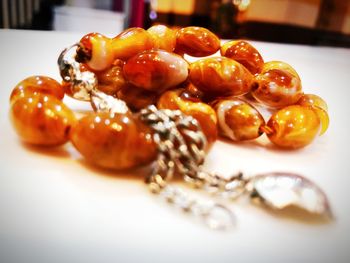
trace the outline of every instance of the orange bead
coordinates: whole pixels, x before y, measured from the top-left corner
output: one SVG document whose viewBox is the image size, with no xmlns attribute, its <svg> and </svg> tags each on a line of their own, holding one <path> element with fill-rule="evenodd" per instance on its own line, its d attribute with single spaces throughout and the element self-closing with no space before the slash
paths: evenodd
<svg viewBox="0 0 350 263">
<path fill-rule="evenodd" d="M 80 40 L 79 47 L 77 54 L 78 61 L 86 63 L 93 71 L 101 71 L 110 67 L 115 59 L 127 60 L 129 58 L 145 50 L 153 49 L 155 46 L 154 40 L 150 33 L 143 29 L 134 27 L 136 28 L 129 28 L 113 38 L 109 38 L 98 33 L 90 33 L 86 35 Z"/>
<path fill-rule="evenodd" d="M 170 52 L 174 51 L 176 43 L 176 32 L 171 29 L 163 25 L 154 25 L 147 30 L 151 35 L 154 41 L 155 48 L 164 50 Z"/>
<path fill-rule="evenodd" d="M 119 90 L 128 86 L 126 81 L 123 75 L 123 67 L 125 63 L 124 61 L 118 59 L 113 62 L 113 63 L 111 67 L 103 71 L 100 71 L 95 73 L 98 80 L 98 85 L 97 89 L 109 95 L 114 96 L 116 97 Z"/>
<path fill-rule="evenodd" d="M 256 76 L 256 82 L 252 88 L 252 94 L 254 98 L 263 104 L 270 107 L 277 108 L 281 108 L 290 105 L 295 104 L 299 100 L 302 95 L 302 87 L 300 78 L 296 71 L 292 67 L 286 63 L 277 61 L 274 61 L 265 63 L 263 68 L 260 74 Z"/>
<path fill-rule="evenodd" d="M 297 102 L 298 105 L 305 106 L 316 106 L 324 110 L 324 111 L 328 111 L 328 106 L 326 102 L 320 97 L 316 95 L 312 94 L 303 94 Z"/>
<path fill-rule="evenodd" d="M 311 143 L 318 134 L 320 130 L 321 123 L 319 118 L 315 111 L 309 107 L 305 107 L 298 105 L 293 105 L 282 109 L 273 114 L 267 124 L 267 127 L 263 129 L 266 133 L 271 142 L 272 142 L 278 146 L 286 148 L 298 148 L 303 147 Z"/>
<path fill-rule="evenodd" d="M 131 85 L 129 85 L 119 90 L 117 94 L 118 98 L 126 102 L 129 108 L 136 111 L 146 107 L 149 105 L 155 104 L 157 101 L 158 95 L 157 93 L 141 89 Z"/>
<path fill-rule="evenodd" d="M 132 168 L 149 163 L 156 159 L 157 151 L 148 127 L 144 125 L 138 120 L 135 119 L 129 114 L 90 113 L 84 117 L 75 125 L 71 131 L 71 141 L 78 151 L 90 162 L 101 167 L 111 169 L 125 169 Z"/>
<path fill-rule="evenodd" d="M 231 59 L 224 57 L 210 57 L 212 58 L 201 59 L 191 64 L 190 67 L 189 79 L 195 86 L 207 96 L 237 96 L 245 94 L 249 92 L 253 81 L 253 76 L 246 68 L 239 63 Z"/>
<path fill-rule="evenodd" d="M 312 94 L 303 94 L 303 96 L 298 100 L 297 104 L 303 106 L 307 106 L 312 107 L 315 112 L 316 112 L 320 119 L 322 124 L 322 129 L 321 127 L 320 135 L 324 134 L 328 128 L 329 124 L 329 117 L 327 111 L 328 111 L 328 107 L 326 102 L 320 97 L 316 95 Z"/>
<path fill-rule="evenodd" d="M 86 63 L 88 67 L 95 71 L 105 70 L 111 66 L 115 58 L 112 45 L 112 40 L 104 35 L 97 33 L 89 33 L 82 38 L 79 43 L 79 47 L 77 51 L 77 60 Z"/>
<path fill-rule="evenodd" d="M 200 57 L 207 56 L 215 53 L 219 50 L 220 46 L 220 39 L 213 33 L 207 29 L 202 27 L 195 27 L 186 27 L 181 29 L 177 31 L 176 52 L 180 53 L 185 53 L 191 56 Z"/>
<path fill-rule="evenodd" d="M 12 103 L 10 111 L 10 116 L 12 124 L 20 138 L 25 142 L 36 145 L 51 146 L 59 145 L 65 143 L 69 138 L 69 132 L 76 120 L 72 111 L 61 101 L 55 97 L 50 95 L 32 93 L 24 97 L 19 98 Z"/>
<path fill-rule="evenodd" d="M 264 60 L 258 51 L 249 43 L 245 41 L 241 40 L 234 41 L 230 41 L 225 43 L 220 49 L 221 55 L 235 60 L 245 66 L 252 74 L 256 74 L 261 72 L 264 64 Z"/>
<path fill-rule="evenodd" d="M 53 79 L 49 77 L 43 76 L 32 76 L 23 80 L 16 85 L 12 92 L 10 96 L 10 102 L 13 102 L 19 98 L 23 98 L 33 93 L 37 94 L 39 93 L 51 95 L 56 97 L 57 99 L 62 100 L 64 96 L 64 90 L 60 83 Z"/>
<path fill-rule="evenodd" d="M 213 102 L 212 104 L 216 112 L 218 120 L 218 124 L 220 132 L 223 136 L 227 137 L 235 141 L 241 141 L 255 139 L 259 137 L 262 133 L 261 128 L 266 124 L 261 114 L 250 104 L 242 100 L 235 98 L 229 98 L 227 99 L 220 99 Z"/>
<path fill-rule="evenodd" d="M 173 53 L 161 50 L 148 50 L 150 51 L 145 51 L 129 59 L 123 69 L 124 76 L 127 81 L 136 86 L 143 89 L 159 93 L 167 89 L 175 86 L 185 81 L 188 75 L 188 63 L 181 57 Z"/>
<path fill-rule="evenodd" d="M 151 34 L 144 29 L 136 27 L 127 29 L 115 37 L 114 37 L 112 42 L 112 46 L 114 57 L 119 59 L 126 60 L 139 53 L 143 51 L 152 49 L 156 47 L 156 44 Z"/>
<path fill-rule="evenodd" d="M 194 117 L 199 123 L 201 127 L 203 132 L 206 136 L 208 143 L 207 151 L 217 139 L 217 128 L 216 126 L 217 120 L 215 112 L 209 105 L 202 102 L 196 102 L 189 100 L 182 96 L 183 90 L 181 89 L 174 90 L 168 91 L 162 94 L 158 101 L 157 105 L 159 109 L 163 109 L 180 110 L 185 114 Z"/>
</svg>

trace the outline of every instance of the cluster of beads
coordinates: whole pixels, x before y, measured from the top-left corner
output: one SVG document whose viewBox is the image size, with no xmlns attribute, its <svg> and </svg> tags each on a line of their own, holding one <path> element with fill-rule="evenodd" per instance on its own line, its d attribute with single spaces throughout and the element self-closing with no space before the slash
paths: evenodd
<svg viewBox="0 0 350 263">
<path fill-rule="evenodd" d="M 228 42 L 222 45 L 218 37 L 207 29 L 199 27 L 188 27 L 175 31 L 160 24 L 146 30 L 139 28 L 130 28 L 113 38 L 109 38 L 98 33 L 91 33 L 81 38 L 75 59 L 80 63 L 81 71 L 93 72 L 97 76 L 98 84 L 97 89 L 107 94 L 125 101 L 131 110 L 137 111 L 151 104 L 156 104 L 159 109 L 181 110 L 184 114 L 192 116 L 198 120 L 210 145 L 216 140 L 218 133 L 235 141 L 253 140 L 265 133 L 271 142 L 278 146 L 288 148 L 299 148 L 308 145 L 319 134 L 323 134 L 327 129 L 329 122 L 326 103 L 319 96 L 302 93 L 301 81 L 296 71 L 286 63 L 277 61 L 265 62 L 257 50 L 248 42 L 241 40 Z M 121 113 L 90 112 L 78 120 L 75 115 L 62 101 L 65 94 L 80 99 L 70 81 L 59 83 L 51 78 L 40 76 L 34 76 L 21 81 L 14 89 L 10 98 L 11 107 L 10 114 L 13 126 L 24 141 L 32 144 L 50 146 L 62 144 L 70 140 L 80 153 L 93 163 L 105 168 L 124 169 L 148 163 L 155 159 L 157 152 L 150 129 L 131 112 Z M 274 113 L 266 123 L 256 105 L 268 107 Z M 185 58 L 184 54 L 196 57 L 205 57 L 190 63 Z M 221 55 L 216 57 L 206 57 L 220 51 Z"/>
</svg>

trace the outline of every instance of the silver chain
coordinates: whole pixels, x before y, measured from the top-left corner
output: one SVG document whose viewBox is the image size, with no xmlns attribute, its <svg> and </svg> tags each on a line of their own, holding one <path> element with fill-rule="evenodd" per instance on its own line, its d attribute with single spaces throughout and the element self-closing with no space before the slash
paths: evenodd
<svg viewBox="0 0 350 263">
<path fill-rule="evenodd" d="M 234 222 L 234 218 L 232 212 L 223 205 L 212 202 L 204 203 L 189 196 L 180 189 L 169 186 L 167 182 L 176 173 L 184 177 L 186 181 L 198 188 L 210 188 L 214 189 L 218 192 L 224 189 L 225 192 L 237 190 L 238 186 L 237 182 L 244 182 L 240 176 L 235 176 L 230 180 L 226 180 L 218 176 L 203 171 L 202 165 L 205 157 L 205 149 L 207 145 L 206 138 L 201 129 L 196 119 L 190 116 L 184 115 L 180 110 L 159 110 L 153 105 L 140 111 L 140 119 L 153 129 L 154 133 L 154 140 L 158 148 L 158 156 L 153 171 L 146 181 L 149 185 L 151 191 L 164 197 L 166 201 L 173 203 L 179 207 L 184 211 L 191 213 L 204 219 L 207 224 L 212 228 L 219 229 L 225 229 L 231 226 Z M 235 187 L 229 186 L 235 181 Z"/>
</svg>

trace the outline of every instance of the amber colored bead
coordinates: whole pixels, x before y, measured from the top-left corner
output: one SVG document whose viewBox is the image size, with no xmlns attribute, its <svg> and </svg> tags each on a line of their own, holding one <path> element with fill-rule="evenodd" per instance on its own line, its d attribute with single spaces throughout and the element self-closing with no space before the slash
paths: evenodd
<svg viewBox="0 0 350 263">
<path fill-rule="evenodd" d="M 220 49 L 221 55 L 235 60 L 245 66 L 252 74 L 256 74 L 261 72 L 264 64 L 264 60 L 258 51 L 249 43 L 245 41 L 241 40 L 234 41 L 230 41 L 225 43 Z"/>
<path fill-rule="evenodd" d="M 17 99 L 26 97 L 32 93 L 39 93 L 51 95 L 56 97 L 57 99 L 62 100 L 64 96 L 64 90 L 60 83 L 53 79 L 49 77 L 43 76 L 32 76 L 23 80 L 16 85 L 12 92 L 10 96 L 10 102 L 12 103 Z"/>
<path fill-rule="evenodd" d="M 161 92 L 169 88 L 176 86 L 186 80 L 188 76 L 188 63 L 181 57 L 173 53 L 161 50 L 147 50 L 129 59 L 123 69 L 124 76 L 127 81 L 136 86 L 143 89 L 156 92 Z"/>
<path fill-rule="evenodd" d="M 173 52 L 175 48 L 176 44 L 176 32 L 166 26 L 162 25 L 154 25 L 147 30 L 151 35 L 153 37 L 154 43 L 155 48 L 164 50 L 169 52 Z"/>
<path fill-rule="evenodd" d="M 79 43 L 79 47 L 77 51 L 77 59 L 78 61 L 86 63 L 88 67 L 95 71 L 99 71 L 104 70 L 110 67 L 115 59 L 112 44 L 112 39 L 109 38 L 101 34 L 97 33 L 90 33 L 82 37 Z"/>
<path fill-rule="evenodd" d="M 155 47 L 154 39 L 145 29 L 134 27 L 136 28 L 129 28 L 113 38 L 109 38 L 98 33 L 90 33 L 84 36 L 80 41 L 78 52 L 78 60 L 81 62 L 85 62 L 92 70 L 97 71 L 105 70 L 110 67 L 115 59 L 126 60 L 142 51 L 151 49 Z"/>
<path fill-rule="evenodd" d="M 213 102 L 212 105 L 216 112 L 218 120 L 218 124 L 220 132 L 223 136 L 227 137 L 235 141 L 241 141 L 255 139 L 259 137 L 262 133 L 261 128 L 266 124 L 262 116 L 254 106 L 242 100 L 235 98 L 230 98 L 228 99 L 220 99 Z"/>
<path fill-rule="evenodd" d="M 123 88 L 127 87 L 127 83 L 123 75 L 123 67 L 125 63 L 124 61 L 118 59 L 113 62 L 113 63 L 111 67 L 103 71 L 100 71 L 95 73 L 97 77 L 98 81 L 98 90 L 102 91 L 107 94 L 112 96 L 116 96 L 118 91 Z"/>
<path fill-rule="evenodd" d="M 298 101 L 296 104 L 303 106 L 308 106 L 313 108 L 321 120 L 322 126 L 320 133 L 320 135 L 324 134 L 328 128 L 329 124 L 329 117 L 327 111 L 328 111 L 328 107 L 326 102 L 320 97 L 316 95 L 312 94 L 303 94 L 303 95 Z"/>
<path fill-rule="evenodd" d="M 183 89 L 174 90 L 168 91 L 162 94 L 158 101 L 157 105 L 159 109 L 181 110 L 184 114 L 189 115 L 197 119 L 201 127 L 203 132 L 206 136 L 208 143 L 208 150 L 217 139 L 217 126 L 216 128 L 217 120 L 216 115 L 214 109 L 207 104 L 200 102 L 196 102 L 189 100 L 182 96 Z"/>
<path fill-rule="evenodd" d="M 129 114 L 92 113 L 81 118 L 71 131 L 71 140 L 76 149 L 90 162 L 100 167 L 112 169 L 122 169 L 133 168 L 153 161 L 156 157 L 157 151 L 148 127 L 143 124 L 138 120 L 135 119 Z"/>
<path fill-rule="evenodd" d="M 114 37 L 112 42 L 112 46 L 114 57 L 119 59 L 126 60 L 139 53 L 146 50 L 149 50 L 156 47 L 156 44 L 151 34 L 144 29 L 136 27 L 127 29 L 115 37 Z"/>
<path fill-rule="evenodd" d="M 189 78 L 192 83 L 207 96 L 238 96 L 249 92 L 253 81 L 253 76 L 246 68 L 239 63 L 231 59 L 224 57 L 212 57 L 210 58 L 200 59 L 190 65 L 190 69 Z"/>
<path fill-rule="evenodd" d="M 316 95 L 312 94 L 303 94 L 297 102 L 298 105 L 305 106 L 316 106 L 326 111 L 328 111 L 328 106 L 326 102 L 320 97 Z"/>
<path fill-rule="evenodd" d="M 271 117 L 267 124 L 266 128 L 263 128 L 271 142 L 278 146 L 286 148 L 298 148 L 303 147 L 311 143 L 318 134 L 320 130 L 321 123 L 319 118 L 315 111 L 311 108 L 298 105 L 293 105 L 282 109 L 274 113 Z"/>
<path fill-rule="evenodd" d="M 256 81 L 252 88 L 252 94 L 254 98 L 263 104 L 270 107 L 277 108 L 281 108 L 290 105 L 295 104 L 299 100 L 302 95 L 302 87 L 300 78 L 296 71 L 288 64 L 284 62 L 276 61 L 272 61 L 264 64 L 264 66 L 261 73 L 255 77 Z"/>
<path fill-rule="evenodd" d="M 120 99 L 126 102 L 129 108 L 136 111 L 146 107 L 149 105 L 155 104 L 157 101 L 158 95 L 157 93 L 141 89 L 131 85 L 128 85 L 118 91 L 117 96 Z"/>
<path fill-rule="evenodd" d="M 19 98 L 12 103 L 10 110 L 10 116 L 12 124 L 20 138 L 25 142 L 36 145 L 51 146 L 63 144 L 69 139 L 69 132 L 76 120 L 72 111 L 60 100 L 53 96 L 45 94 L 36 94 L 32 93 L 24 97 Z"/>
<path fill-rule="evenodd" d="M 190 27 L 186 27 L 181 29 L 177 31 L 176 52 L 180 53 L 185 53 L 191 56 L 197 57 L 201 57 L 211 55 L 215 53 L 219 50 L 220 46 L 220 39 L 213 33 L 207 29 L 202 27 L 196 27 L 192 26 Z"/>
</svg>

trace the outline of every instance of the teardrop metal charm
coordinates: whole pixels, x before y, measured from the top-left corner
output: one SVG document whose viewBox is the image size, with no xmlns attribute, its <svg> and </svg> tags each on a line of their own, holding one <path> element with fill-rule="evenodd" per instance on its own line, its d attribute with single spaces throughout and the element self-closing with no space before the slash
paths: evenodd
<svg viewBox="0 0 350 263">
<path fill-rule="evenodd" d="M 295 206 L 316 215 L 325 216 L 332 218 L 332 214 L 328 200 L 324 192 L 315 184 L 308 179 L 299 175 L 290 173 L 269 173 L 265 174 L 259 175 L 250 179 L 246 186 L 248 192 L 253 199 L 256 198 L 261 201 L 270 208 L 281 210 L 290 206 Z"/>
</svg>

